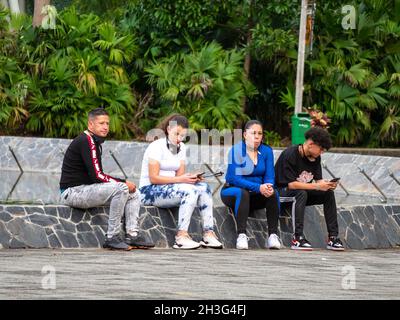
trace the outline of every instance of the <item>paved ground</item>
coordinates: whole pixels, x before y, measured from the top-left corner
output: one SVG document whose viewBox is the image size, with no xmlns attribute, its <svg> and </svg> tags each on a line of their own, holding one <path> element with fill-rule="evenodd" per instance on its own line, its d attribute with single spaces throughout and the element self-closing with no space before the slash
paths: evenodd
<svg viewBox="0 0 400 320">
<path fill-rule="evenodd" d="M 311 252 L 296 252 L 286 249 L 280 251 L 254 250 L 249 251 L 200 249 L 195 251 L 178 251 L 171 249 L 154 249 L 146 251 L 114 252 L 97 249 L 85 250 L 0 250 L 0 299 L 244 299 L 400 299 L 400 249 L 351 251 L 340 253 L 318 250 Z"/>
</svg>

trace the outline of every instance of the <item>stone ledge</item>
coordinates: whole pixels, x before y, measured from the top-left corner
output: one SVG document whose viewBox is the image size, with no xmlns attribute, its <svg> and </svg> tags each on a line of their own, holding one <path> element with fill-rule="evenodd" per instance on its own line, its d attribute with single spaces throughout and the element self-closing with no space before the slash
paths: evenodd
<svg viewBox="0 0 400 320">
<path fill-rule="evenodd" d="M 107 228 L 108 208 L 104 207 L 92 208 L 88 210 L 81 210 L 64 206 L 0 205 L 0 248 L 89 248 L 102 246 Z M 356 206 L 349 208 L 341 208 L 338 215 L 340 235 L 347 248 L 354 249 L 381 248 L 392 248 L 400 245 L 400 229 L 399 206 L 379 205 L 372 206 Z M 140 214 L 140 227 L 146 237 L 155 242 L 156 247 L 165 248 L 172 247 L 176 230 L 177 209 L 162 209 L 154 207 L 142 207 Z M 305 235 L 315 248 L 325 248 L 326 229 L 322 206 L 315 206 L 306 208 L 305 221 Z M 214 207 L 215 231 L 226 248 L 234 248 L 236 243 L 236 224 L 234 218 L 225 207 Z M 267 222 L 262 211 L 256 211 L 249 219 L 248 226 L 249 248 L 263 248 L 267 234 Z M 280 220 L 281 237 L 285 246 L 289 246 L 292 232 L 292 225 L 289 213 L 286 209 Z M 202 232 L 201 219 L 197 209 L 193 215 L 189 230 L 194 240 L 200 241 Z"/>
</svg>

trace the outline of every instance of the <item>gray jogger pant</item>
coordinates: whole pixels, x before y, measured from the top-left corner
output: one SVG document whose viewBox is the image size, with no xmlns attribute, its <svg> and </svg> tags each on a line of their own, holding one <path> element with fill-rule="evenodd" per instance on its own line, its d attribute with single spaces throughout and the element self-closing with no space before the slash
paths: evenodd
<svg viewBox="0 0 400 320">
<path fill-rule="evenodd" d="M 108 224 L 107 237 L 111 237 L 115 235 L 119 235 L 121 228 L 121 219 L 123 215 L 125 215 L 126 225 L 126 231 L 131 232 L 138 231 L 138 222 L 140 206 L 140 197 L 138 189 L 133 193 L 129 193 L 128 187 L 125 183 L 119 182 L 110 182 L 108 183 L 100 183 L 88 185 L 82 185 L 66 189 L 60 196 L 60 203 L 66 205 L 77 208 L 85 209 L 105 205 L 110 205 Z"/>
</svg>

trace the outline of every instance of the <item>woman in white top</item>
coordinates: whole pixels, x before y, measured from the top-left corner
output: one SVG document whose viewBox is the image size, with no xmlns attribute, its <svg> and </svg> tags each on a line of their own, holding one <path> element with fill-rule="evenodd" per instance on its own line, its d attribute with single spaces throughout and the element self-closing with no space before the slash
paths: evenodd
<svg viewBox="0 0 400 320">
<path fill-rule="evenodd" d="M 176 249 L 195 249 L 201 246 L 216 248 L 222 248 L 222 244 L 218 240 L 213 230 L 213 204 L 212 195 L 209 186 L 205 183 L 193 173 L 185 173 L 186 147 L 182 141 L 186 137 L 188 126 L 188 120 L 183 116 L 175 113 L 164 120 L 162 126 L 166 136 L 151 143 L 146 150 L 143 158 L 139 188 L 141 195 L 141 201 L 143 205 L 151 205 L 163 208 L 175 207 L 179 206 L 178 225 L 178 229 L 173 247 Z M 198 206 L 202 218 L 203 226 L 203 238 L 199 243 L 191 239 L 188 233 L 188 229 L 193 211 Z"/>
</svg>

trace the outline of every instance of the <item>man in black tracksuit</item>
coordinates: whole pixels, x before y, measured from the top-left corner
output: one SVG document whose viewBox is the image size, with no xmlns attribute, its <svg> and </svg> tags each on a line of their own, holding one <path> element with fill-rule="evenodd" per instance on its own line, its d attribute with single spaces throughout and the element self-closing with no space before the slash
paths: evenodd
<svg viewBox="0 0 400 320">
<path fill-rule="evenodd" d="M 88 129 L 73 140 L 69 146 L 64 157 L 60 182 L 60 203 L 70 206 L 83 209 L 110 204 L 107 235 L 103 248 L 119 250 L 129 250 L 135 247 L 142 248 L 153 247 L 154 244 L 147 242 L 138 232 L 138 221 L 140 206 L 139 192 L 132 182 L 110 176 L 103 172 L 101 157 L 102 150 L 101 145 L 104 141 L 109 131 L 109 114 L 102 108 L 97 108 L 88 113 Z M 126 236 L 124 242 L 119 238 L 122 215 L 125 215 L 126 227 Z"/>
<path fill-rule="evenodd" d="M 282 152 L 275 165 L 275 178 L 278 189 L 281 196 L 296 197 L 295 212 L 295 228 L 291 248 L 298 250 L 312 250 L 312 246 L 304 236 L 303 230 L 305 207 L 310 205 L 323 204 L 329 239 L 328 240 L 327 249 L 339 251 L 343 251 L 343 245 L 341 241 L 338 237 L 339 232 L 338 227 L 336 202 L 334 192 L 337 186 L 337 182 L 331 182 L 322 179 L 321 154 L 331 148 L 332 144 L 330 137 L 327 131 L 318 127 L 313 127 L 305 133 L 306 141 L 300 145 L 291 146 Z"/>
</svg>

